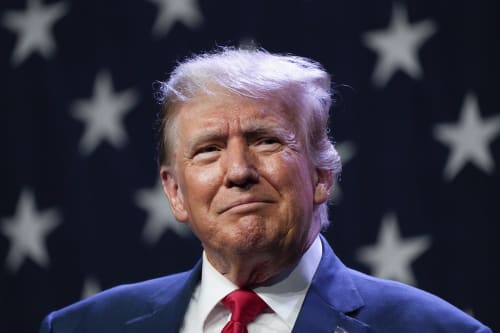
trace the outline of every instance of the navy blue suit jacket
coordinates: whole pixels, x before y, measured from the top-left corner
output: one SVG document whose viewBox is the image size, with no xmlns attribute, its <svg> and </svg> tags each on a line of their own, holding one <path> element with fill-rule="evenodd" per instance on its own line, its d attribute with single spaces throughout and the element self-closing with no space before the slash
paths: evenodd
<svg viewBox="0 0 500 333">
<path fill-rule="evenodd" d="M 326 241 L 322 237 L 323 255 L 306 297 L 293 331 L 316 333 L 324 332 L 347 333 L 377 332 L 382 333 L 491 333 L 490 329 L 471 317 L 439 298 L 423 291 L 400 283 L 374 278 L 345 267 L 336 256 Z M 163 333 L 178 332 L 193 291 L 200 279 L 201 261 L 191 271 L 134 284 L 116 287 L 48 315 L 43 322 L 40 333 L 115 333 L 119 332 L 138 333 Z"/>
</svg>

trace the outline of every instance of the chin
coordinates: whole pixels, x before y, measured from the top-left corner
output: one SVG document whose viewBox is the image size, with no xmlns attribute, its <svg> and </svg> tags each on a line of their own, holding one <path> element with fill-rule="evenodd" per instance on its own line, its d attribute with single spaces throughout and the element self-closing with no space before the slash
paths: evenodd
<svg viewBox="0 0 500 333">
<path fill-rule="evenodd" d="M 236 253 L 245 254 L 251 254 L 255 255 L 260 254 L 273 256 L 284 251 L 282 247 L 286 245 L 286 243 L 280 235 L 257 232 L 253 230 L 238 235 L 238 237 L 234 237 L 225 244 L 231 244 L 231 246 Z"/>
</svg>

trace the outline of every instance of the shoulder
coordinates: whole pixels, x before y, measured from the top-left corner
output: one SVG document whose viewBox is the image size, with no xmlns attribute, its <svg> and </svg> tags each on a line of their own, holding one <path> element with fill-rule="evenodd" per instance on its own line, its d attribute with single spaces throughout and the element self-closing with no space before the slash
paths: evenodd
<svg viewBox="0 0 500 333">
<path fill-rule="evenodd" d="M 53 312 L 47 316 L 42 324 L 41 332 L 74 332 L 76 328 L 87 327 L 84 331 L 93 332 L 113 332 L 117 323 L 124 323 L 131 319 L 148 312 L 157 307 L 159 303 L 166 303 L 178 293 L 181 292 L 181 287 L 189 277 L 190 272 L 184 272 L 137 283 L 122 285 L 111 288 L 86 299 L 73 304 L 59 310 Z"/>
<path fill-rule="evenodd" d="M 146 306 L 151 302 L 154 301 L 156 296 L 162 295 L 166 297 L 178 288 L 178 282 L 186 279 L 190 272 L 184 272 L 158 278 L 131 284 L 120 285 L 104 291 L 68 307 L 58 311 L 60 313 L 73 312 L 82 309 L 95 309 L 101 312 L 107 310 L 118 308 L 129 308 L 132 313 L 134 309 L 140 309 Z"/>
<path fill-rule="evenodd" d="M 454 306 L 440 298 L 432 294 L 408 285 L 393 281 L 375 278 L 354 270 L 348 269 L 354 283 L 365 303 L 355 316 L 383 332 L 421 332 L 424 328 L 429 332 L 490 332 L 487 327 Z"/>
</svg>

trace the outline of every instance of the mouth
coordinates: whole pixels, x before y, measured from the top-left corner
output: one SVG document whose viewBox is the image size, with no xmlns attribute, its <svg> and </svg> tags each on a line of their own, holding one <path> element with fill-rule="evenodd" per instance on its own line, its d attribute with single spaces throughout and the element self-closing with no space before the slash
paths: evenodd
<svg viewBox="0 0 500 333">
<path fill-rule="evenodd" d="M 258 209 L 265 205 L 273 203 L 273 201 L 264 199 L 247 198 L 249 199 L 244 199 L 238 200 L 226 206 L 222 209 L 220 213 L 222 214 L 229 211 L 243 213 Z"/>
</svg>

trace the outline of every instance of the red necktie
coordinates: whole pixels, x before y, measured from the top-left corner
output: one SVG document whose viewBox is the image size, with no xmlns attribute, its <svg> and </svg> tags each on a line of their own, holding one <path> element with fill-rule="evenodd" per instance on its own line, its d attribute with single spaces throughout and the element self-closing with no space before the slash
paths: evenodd
<svg viewBox="0 0 500 333">
<path fill-rule="evenodd" d="M 239 289 L 230 293 L 221 301 L 232 313 L 230 321 L 226 324 L 221 333 L 247 333 L 247 324 L 254 320 L 263 310 L 267 308 L 267 304 L 256 294 L 250 290 Z"/>
</svg>

